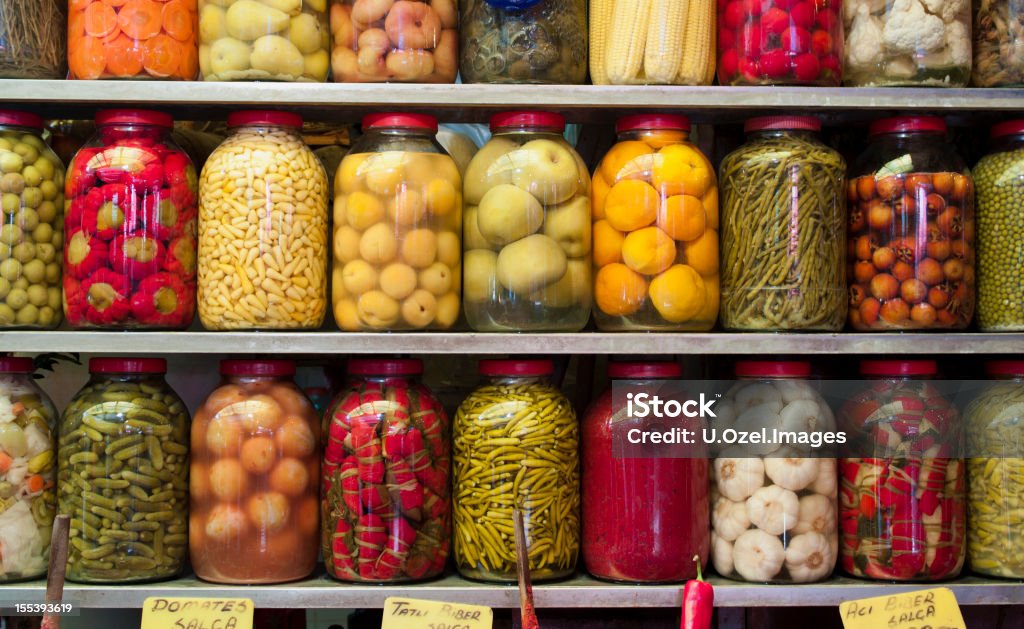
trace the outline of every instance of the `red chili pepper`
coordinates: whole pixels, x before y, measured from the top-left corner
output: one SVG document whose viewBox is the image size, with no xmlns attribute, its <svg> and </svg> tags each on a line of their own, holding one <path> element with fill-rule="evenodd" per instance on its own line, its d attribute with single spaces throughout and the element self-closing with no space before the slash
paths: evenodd
<svg viewBox="0 0 1024 629">
<path fill-rule="evenodd" d="M 183 327 L 188 325 L 192 320 L 193 291 L 178 276 L 165 272 L 152 274 L 140 282 L 132 299 L 132 314 L 140 322 L 148 325 L 164 327 Z"/>
<path fill-rule="evenodd" d="M 140 230 L 115 238 L 110 249 L 110 259 L 111 267 L 114 271 L 124 274 L 137 281 L 158 271 L 164 257 L 164 246 L 162 242 L 152 237 L 144 231 Z"/>
<path fill-rule="evenodd" d="M 68 240 L 65 250 L 65 267 L 69 275 L 79 279 L 84 279 L 101 267 L 106 265 L 109 255 L 109 249 L 105 242 L 95 237 L 91 237 L 83 230 L 79 229 L 72 234 Z"/>
<path fill-rule="evenodd" d="M 174 152 L 167 155 L 164 159 L 163 167 L 167 183 L 171 185 L 182 183 L 192 186 L 196 186 L 197 180 L 195 170 L 187 154 Z"/>
<path fill-rule="evenodd" d="M 129 279 L 123 275 L 106 268 L 100 268 L 82 283 L 81 295 L 86 303 L 83 308 L 85 317 L 89 322 L 100 325 L 107 325 L 119 322 L 126 318 L 131 312 L 131 305 L 128 298 L 131 288 Z"/>
<path fill-rule="evenodd" d="M 81 281 L 73 277 L 69 274 L 64 274 L 63 279 L 63 297 L 65 314 L 70 325 L 79 325 L 84 319 L 84 308 L 87 301 L 81 291 Z"/>
<path fill-rule="evenodd" d="M 180 208 L 190 208 L 195 206 L 197 200 L 196 187 L 187 183 L 173 184 L 169 189 L 170 198 L 175 205 Z"/>
<path fill-rule="evenodd" d="M 158 239 L 166 241 L 176 237 L 182 232 L 183 220 L 187 213 L 177 206 L 171 199 L 157 191 L 157 193 L 147 195 L 143 204 L 143 218 L 142 225 L 146 231 Z"/>
<path fill-rule="evenodd" d="M 703 580 L 702 575 L 699 556 L 695 556 L 694 560 L 697 564 L 697 578 L 686 582 L 683 593 L 681 622 L 680 629 L 710 629 L 713 610 L 714 592 L 711 584 Z"/>
<path fill-rule="evenodd" d="M 128 210 L 128 205 L 120 201 L 108 200 L 95 207 L 90 203 L 85 207 L 82 219 L 82 227 L 90 234 L 105 240 L 112 240 L 117 234 L 130 229 Z M 91 191 L 87 198 L 93 196 Z"/>
</svg>

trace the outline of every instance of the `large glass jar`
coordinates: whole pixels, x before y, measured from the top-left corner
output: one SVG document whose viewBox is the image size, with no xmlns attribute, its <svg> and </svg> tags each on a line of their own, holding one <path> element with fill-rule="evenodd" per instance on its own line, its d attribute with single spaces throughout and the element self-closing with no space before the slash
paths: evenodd
<svg viewBox="0 0 1024 629">
<path fill-rule="evenodd" d="M 517 576 L 513 510 L 522 511 L 532 579 L 547 580 L 570 576 L 575 569 L 580 543 L 580 522 L 579 431 L 575 414 L 568 400 L 550 382 L 554 364 L 547 360 L 482 360 L 479 371 L 488 379 L 461 403 L 454 420 L 453 477 L 454 552 L 457 568 L 464 577 L 486 581 L 516 582 Z"/>
<path fill-rule="evenodd" d="M 327 0 L 267 0 L 198 0 L 199 64 L 203 80 L 214 81 L 256 80 L 261 81 L 322 82 L 327 80 L 330 62 L 330 33 L 327 10 Z"/>
<path fill-rule="evenodd" d="M 779 439 L 729 446 L 717 453 L 712 466 L 711 519 L 711 552 L 714 568 L 723 576 L 745 581 L 771 583 L 803 583 L 820 581 L 830 576 L 836 563 L 838 540 L 836 505 L 837 487 L 836 460 L 826 446 L 812 450 L 813 434 L 835 431 L 835 419 L 828 404 L 806 380 L 811 374 L 810 363 L 781 361 L 742 361 L 735 366 L 738 382 L 715 406 L 716 418 L 710 421 L 715 440 L 725 437 L 727 428 L 753 437 L 763 430 L 772 435 L 781 430 L 808 437 L 789 446 Z"/>
<path fill-rule="evenodd" d="M 936 377 L 936 363 L 929 360 L 862 360 L 860 374 L 871 381 L 863 392 L 856 393 L 840 408 L 840 424 L 848 439 L 841 462 L 842 486 L 840 493 L 841 567 L 853 576 L 892 581 L 936 581 L 954 577 L 960 572 L 965 556 L 966 518 L 966 474 L 961 449 L 961 428 L 957 410 L 931 381 Z"/>
<path fill-rule="evenodd" d="M 330 29 L 333 36 L 331 66 L 334 82 L 388 82 L 453 83 L 458 73 L 458 0 L 427 0 L 420 2 L 405 0 L 378 2 L 367 0 L 331 0 Z"/>
<path fill-rule="evenodd" d="M 598 85 L 660 84 L 665 85 L 708 85 L 713 81 L 715 73 L 715 2 L 711 0 L 691 0 L 684 2 L 637 3 L 633 0 L 591 0 L 589 4 L 590 20 L 590 71 L 592 83 Z"/>
<path fill-rule="evenodd" d="M 90 380 L 66 407 L 60 424 L 58 489 L 60 514 L 70 515 L 70 541 L 67 571 L 67 580 L 96 583 L 142 582 L 174 577 L 182 571 L 188 555 L 188 488 L 189 478 L 188 413 L 184 403 L 165 381 L 166 360 L 153 358 L 94 358 L 89 361 Z"/>
<path fill-rule="evenodd" d="M 468 83 L 533 83 L 582 84 L 586 81 L 588 64 L 587 0 L 460 0 L 460 63 L 461 81 Z"/>
<path fill-rule="evenodd" d="M 205 328 L 215 330 L 248 329 L 315 329 L 321 325 L 326 311 L 327 215 L 328 194 L 326 173 L 320 161 L 301 138 L 302 117 L 292 113 L 256 110 L 236 112 L 228 115 L 229 136 L 207 159 L 200 177 L 198 304 L 200 320 Z"/>
<path fill-rule="evenodd" d="M 321 509 L 323 514 L 322 549 L 329 575 L 347 582 L 400 582 L 430 578 L 443 573 L 450 549 L 451 513 L 449 422 L 446 412 L 433 393 L 418 381 L 424 367 L 420 360 L 354 359 L 347 361 L 349 382 L 337 395 L 324 419 L 325 448 L 322 475 Z"/>
<path fill-rule="evenodd" d="M 292 581 L 308 576 L 315 566 L 319 544 L 319 509 L 320 459 L 318 450 L 320 421 L 310 402 L 294 382 L 295 364 L 287 360 L 222 360 L 220 367 L 222 381 L 197 411 L 190 431 L 193 455 L 190 482 L 191 515 L 189 528 L 191 565 L 199 578 L 217 583 L 260 584 Z"/>
<path fill-rule="evenodd" d="M 197 42 L 197 0 L 116 0 L 71 0 L 68 4 L 68 52 L 69 79 L 128 79 L 195 80 L 199 70 Z"/>
<path fill-rule="evenodd" d="M 195 309 L 196 241 L 196 172 L 187 154 L 170 140 L 173 121 L 169 114 L 143 110 L 106 110 L 96 114 L 97 134 L 77 152 L 69 167 L 64 194 L 68 202 L 65 218 L 64 279 L 64 312 L 72 327 L 184 329 L 192 322 Z"/>
<path fill-rule="evenodd" d="M 335 179 L 332 300 L 336 324 L 343 330 L 401 330 L 450 328 L 458 319 L 461 308 L 462 181 L 457 165 L 436 140 L 437 120 L 430 115 L 384 113 L 365 116 L 362 126 L 364 133 L 354 144 L 339 166 Z"/>
<path fill-rule="evenodd" d="M 845 84 L 853 86 L 910 86 L 965 87 L 971 74 L 971 0 L 898 0 L 883 2 L 875 0 L 845 0 L 842 4 L 846 39 Z"/>
<path fill-rule="evenodd" d="M 465 210 L 463 219 L 464 275 L 463 298 L 468 324 L 477 331 L 577 331 L 585 326 L 590 314 L 592 290 L 591 267 L 590 177 L 585 163 L 562 136 L 566 120 L 559 114 L 540 112 L 510 112 L 493 115 L 490 125 L 493 137 L 471 160 L 463 178 Z"/>
<path fill-rule="evenodd" d="M 974 0 L 973 5 L 973 60 L 971 83 L 977 87 L 1019 87 L 1024 85 L 1024 6 L 1018 0 Z"/>
<path fill-rule="evenodd" d="M 0 77 L 20 79 L 62 79 L 66 77 L 66 15 L 61 2 L 24 2 L 20 0 L 4 0 L 0 5 L 0 23 L 3 27 L 0 31 Z"/>
<path fill-rule="evenodd" d="M 1024 404 L 1024 361 L 1006 360 L 988 362 L 985 373 L 996 381 L 980 392 L 965 411 L 965 422 L 969 508 L 967 545 L 969 566 L 972 571 L 993 576 L 1024 579 L 1024 555 L 1020 552 L 1024 541 L 1024 512 L 1020 488 L 1024 483 L 1024 422 L 1021 410 Z"/>
<path fill-rule="evenodd" d="M 61 262 L 64 239 L 64 198 L 65 172 L 62 162 L 42 139 L 43 120 L 37 115 L 25 112 L 0 110 L 0 203 L 2 210 L 0 217 L 0 327 L 56 328 L 62 321 Z M 6 9 L 0 5 L 0 18 Z"/>
<path fill-rule="evenodd" d="M 626 403 L 627 395 L 643 393 L 654 396 L 667 381 L 680 378 L 683 372 L 677 362 L 632 363 L 609 363 L 608 373 L 613 385 L 593 403 L 582 421 L 582 552 L 587 570 L 596 577 L 616 581 L 643 583 L 676 582 L 697 577 L 697 567 L 706 565 L 709 547 L 708 459 L 671 452 L 672 446 L 645 445 L 626 456 L 621 450 L 633 430 L 650 431 L 664 429 L 663 420 L 655 417 L 637 418 L 630 416 Z M 700 422 L 687 422 L 699 429 Z"/>
<path fill-rule="evenodd" d="M 942 118 L 925 116 L 882 119 L 871 124 L 869 145 L 852 168 L 848 189 L 848 281 L 850 285 L 849 323 L 857 330 L 966 329 L 973 316 L 975 299 L 974 184 L 968 168 L 945 137 L 946 125 Z"/>
<path fill-rule="evenodd" d="M 3 552 L 0 568 L 0 583 L 44 576 L 47 570 L 53 520 L 57 505 L 55 486 L 57 462 L 56 452 L 57 412 L 49 398 L 35 383 L 32 377 L 34 369 L 32 358 L 24 357 L 0 357 L 0 500 L 4 504 L 0 516 L 0 548 Z"/>
<path fill-rule="evenodd" d="M 721 319 L 724 328 L 735 330 L 802 330 L 835 331 L 841 329 L 846 315 L 845 242 L 845 184 L 846 164 L 840 154 L 823 144 L 818 136 L 820 121 L 814 117 L 759 117 L 746 121 L 747 142 L 724 159 L 719 168 L 722 199 L 722 296 Z"/>
</svg>

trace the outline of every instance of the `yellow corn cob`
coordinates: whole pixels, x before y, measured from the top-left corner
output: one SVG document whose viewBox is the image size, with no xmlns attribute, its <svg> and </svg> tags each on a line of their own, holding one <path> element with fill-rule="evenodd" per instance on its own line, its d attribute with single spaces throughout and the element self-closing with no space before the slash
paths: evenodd
<svg viewBox="0 0 1024 629">
<path fill-rule="evenodd" d="M 636 0 L 632 2 L 616 1 L 611 24 L 615 27 L 611 32 L 611 42 L 607 49 L 606 61 L 607 73 L 610 82 L 617 85 L 626 84 L 638 76 L 644 60 L 644 49 L 652 0 Z"/>
<path fill-rule="evenodd" d="M 683 56 L 687 50 L 683 47 L 688 8 L 693 0 L 653 0 L 650 14 L 644 61 L 644 70 L 648 83 L 673 84 L 681 69 Z"/>
<path fill-rule="evenodd" d="M 717 27 L 715 15 L 716 8 L 709 0 L 708 4 L 710 11 L 708 18 L 711 22 L 712 26 L 709 41 L 709 50 L 710 52 L 708 61 L 706 65 L 706 71 L 702 85 L 710 85 L 714 82 L 717 60 Z"/>
<path fill-rule="evenodd" d="M 691 85 L 705 83 L 711 66 L 713 75 L 712 48 L 714 33 L 712 13 L 714 9 L 713 0 L 690 0 L 690 9 L 687 17 L 684 40 L 682 63 L 678 79 L 678 83 Z"/>
<path fill-rule="evenodd" d="M 606 66 L 606 49 L 609 44 L 609 34 L 612 22 L 612 13 L 617 0 L 591 0 L 590 5 L 590 70 L 592 83 L 596 85 L 605 85 L 609 84 Z"/>
</svg>

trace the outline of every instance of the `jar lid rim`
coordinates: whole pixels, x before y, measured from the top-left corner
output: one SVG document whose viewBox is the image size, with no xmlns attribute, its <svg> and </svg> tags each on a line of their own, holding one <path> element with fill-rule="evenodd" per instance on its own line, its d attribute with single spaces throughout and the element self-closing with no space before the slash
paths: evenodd
<svg viewBox="0 0 1024 629">
<path fill-rule="evenodd" d="M 625 361 L 623 362 L 609 362 L 607 369 L 607 376 L 612 379 L 665 379 L 678 378 L 683 375 L 683 369 L 679 363 L 672 361 Z"/>
<path fill-rule="evenodd" d="M 100 126 L 117 124 L 136 125 L 149 125 L 172 128 L 174 120 L 172 115 L 164 112 L 144 109 L 108 109 L 97 112 L 95 119 L 95 124 Z"/>
<path fill-rule="evenodd" d="M 813 374 L 810 361 L 788 360 L 743 360 L 735 363 L 734 370 L 737 377 L 807 377 Z"/>
<path fill-rule="evenodd" d="M 349 359 L 346 366 L 349 375 L 379 375 L 383 376 L 394 375 L 418 375 L 423 373 L 423 360 L 414 359 L 373 358 L 360 358 L 356 359 Z"/>
<path fill-rule="evenodd" d="M 909 359 L 869 359 L 860 361 L 860 371 L 862 375 L 895 376 L 928 375 L 937 375 L 937 363 L 933 360 Z"/>
<path fill-rule="evenodd" d="M 554 370 L 553 361 L 545 359 L 484 359 L 479 362 L 479 370 L 481 374 L 491 376 L 543 376 L 552 374 Z"/>
<path fill-rule="evenodd" d="M 89 360 L 89 373 L 143 373 L 162 374 L 167 372 L 166 359 L 160 358 L 116 357 L 94 357 Z"/>
<path fill-rule="evenodd" d="M 286 126 L 300 129 L 303 124 L 303 118 L 300 114 L 285 111 L 256 109 L 232 112 L 227 118 L 227 126 L 231 128 L 240 126 L 255 125 Z"/>
<path fill-rule="evenodd" d="M 0 358 L 0 373 L 32 373 L 34 370 L 34 363 L 32 357 L 24 357 L 6 356 Z"/>
<path fill-rule="evenodd" d="M 490 128 L 492 132 L 500 128 L 515 127 L 549 127 L 564 131 L 566 124 L 566 118 L 561 113 L 530 110 L 521 110 L 496 113 L 490 118 Z"/>
<path fill-rule="evenodd" d="M 396 127 L 403 128 L 417 128 L 437 132 L 438 128 L 438 121 L 436 117 L 426 114 L 421 114 L 397 112 L 383 112 L 364 115 L 362 121 L 363 129 Z"/>
<path fill-rule="evenodd" d="M 295 374 L 296 368 L 294 361 L 283 359 L 225 359 L 220 362 L 220 375 L 257 376 L 291 376 Z"/>
</svg>

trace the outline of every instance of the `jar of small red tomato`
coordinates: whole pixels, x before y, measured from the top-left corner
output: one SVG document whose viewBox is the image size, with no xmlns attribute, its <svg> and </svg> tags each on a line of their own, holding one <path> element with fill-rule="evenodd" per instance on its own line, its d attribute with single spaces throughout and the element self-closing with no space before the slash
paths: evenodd
<svg viewBox="0 0 1024 629">
<path fill-rule="evenodd" d="M 623 456 L 615 447 L 627 444 L 627 436 L 634 428 L 641 431 L 664 430 L 657 425 L 665 421 L 650 416 L 642 418 L 629 416 L 626 401 L 628 393 L 645 392 L 653 396 L 669 380 L 682 377 L 681 367 L 675 362 L 625 362 L 610 364 L 607 371 L 613 385 L 589 409 L 582 422 L 582 487 L 583 527 L 582 550 L 587 570 L 596 577 L 615 581 L 641 583 L 674 582 L 695 578 L 698 565 L 705 566 L 709 549 L 708 462 L 706 458 L 674 457 L 669 446 L 641 446 L 644 457 Z M 699 555 L 699 564 L 692 559 Z"/>
<path fill-rule="evenodd" d="M 125 329 L 183 329 L 191 323 L 195 307 L 197 174 L 187 154 L 170 140 L 174 120 L 166 113 L 143 110 L 105 110 L 96 115 L 97 134 L 72 158 L 65 184 L 65 198 L 70 202 L 65 217 L 64 281 L 64 309 L 69 324 L 74 327 Z"/>
<path fill-rule="evenodd" d="M 842 569 L 853 576 L 893 581 L 936 581 L 957 576 L 963 564 L 966 550 L 966 477 L 961 445 L 961 427 L 957 411 L 932 381 L 938 372 L 934 360 L 867 360 L 861 362 L 861 375 L 869 380 L 866 390 L 853 396 L 840 410 L 839 422 L 849 439 L 841 462 L 840 515 L 841 538 L 840 555 Z"/>
</svg>

